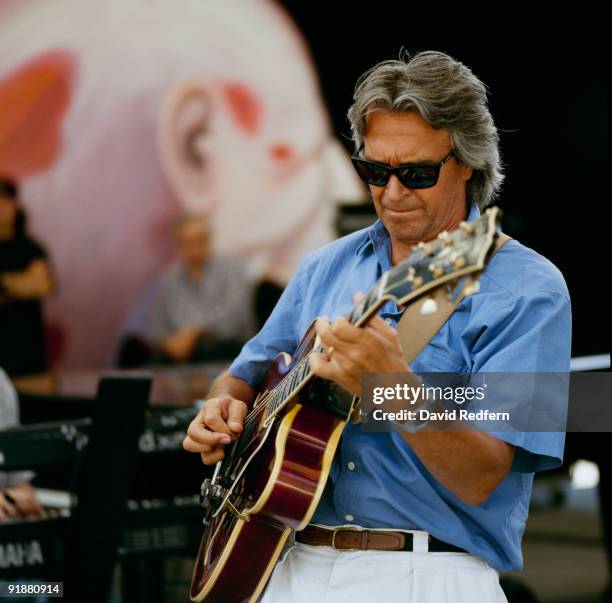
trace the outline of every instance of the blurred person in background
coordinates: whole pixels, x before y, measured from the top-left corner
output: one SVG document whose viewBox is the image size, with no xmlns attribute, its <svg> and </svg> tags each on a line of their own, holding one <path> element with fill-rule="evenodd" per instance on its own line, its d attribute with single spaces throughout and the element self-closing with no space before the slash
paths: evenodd
<svg viewBox="0 0 612 603">
<path fill-rule="evenodd" d="M 0 472 L 0 522 L 21 517 L 42 515 L 43 511 L 36 498 L 34 490 L 28 481 L 33 478 L 33 473 L 29 471 L 21 471 L 17 472 Z M 17 395 L 6 373 L 0 367 L 0 430 L 17 425 L 19 421 Z"/>
<path fill-rule="evenodd" d="M 11 375 L 31 374 L 44 372 L 46 368 L 42 305 L 42 301 L 53 293 L 55 286 L 46 251 L 27 234 L 25 213 L 19 204 L 19 194 L 17 184 L 8 178 L 0 178 L 0 365 Z"/>
<path fill-rule="evenodd" d="M 176 227 L 176 238 L 180 260 L 161 275 L 153 294 L 148 290 L 141 301 L 136 304 L 136 314 L 140 314 L 140 334 L 127 337 L 120 349 L 118 364 L 124 367 L 142 364 L 161 364 L 218 360 L 233 358 L 239 351 L 242 345 L 254 332 L 253 288 L 237 259 L 214 255 L 212 251 L 210 226 L 203 216 L 190 214 L 181 218 Z M 134 312 L 128 321 L 134 324 Z"/>
</svg>

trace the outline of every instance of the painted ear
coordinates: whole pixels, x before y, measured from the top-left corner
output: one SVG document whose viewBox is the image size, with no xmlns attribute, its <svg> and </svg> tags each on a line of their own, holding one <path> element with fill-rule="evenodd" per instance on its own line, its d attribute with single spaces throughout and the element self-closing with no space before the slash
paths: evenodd
<svg viewBox="0 0 612 603">
<path fill-rule="evenodd" d="M 163 104 L 159 115 L 157 139 L 161 168 L 174 194 L 185 208 L 190 211 L 209 211 L 212 205 L 213 152 L 210 146 L 210 126 L 214 110 L 210 84 L 200 80 L 189 80 L 181 84 L 170 92 Z"/>
<path fill-rule="evenodd" d="M 65 50 L 53 50 L 38 55 L 0 80 L 0 172 L 21 180 L 32 174 L 50 167 L 59 155 L 61 144 L 61 128 L 64 116 L 70 102 L 76 70 L 76 61 L 71 53 Z"/>
<path fill-rule="evenodd" d="M 223 129 L 229 126 L 233 128 L 232 132 L 224 130 L 225 144 L 233 134 L 244 140 L 253 139 L 261 132 L 263 104 L 252 87 L 245 81 L 207 80 L 194 78 L 181 83 L 169 93 L 161 108 L 158 125 L 158 149 L 163 172 L 175 195 L 188 211 L 209 211 L 214 201 L 214 172 L 216 155 L 219 151 L 211 135 L 213 118 L 217 128 Z M 214 113 L 220 110 L 229 121 L 223 120 Z M 286 153 L 282 147 L 277 153 Z"/>
</svg>

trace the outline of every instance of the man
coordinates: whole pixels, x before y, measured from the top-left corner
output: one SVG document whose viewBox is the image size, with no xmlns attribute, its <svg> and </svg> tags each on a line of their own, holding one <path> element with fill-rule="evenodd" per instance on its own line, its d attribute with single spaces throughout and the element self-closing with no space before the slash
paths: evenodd
<svg viewBox="0 0 612 603">
<path fill-rule="evenodd" d="M 27 234 L 24 210 L 19 207 L 19 193 L 17 184 L 9 178 L 0 178 L 0 365 L 11 375 L 19 375 L 41 373 L 46 369 L 45 346 L 42 306 L 42 301 L 50 296 L 55 290 L 55 284 L 45 250 Z"/>
<path fill-rule="evenodd" d="M 150 360 L 154 363 L 178 363 L 233 358 L 245 341 L 252 335 L 254 319 L 252 288 L 242 268 L 236 260 L 211 255 L 211 235 L 209 226 L 203 217 L 198 215 L 186 215 L 176 225 L 176 237 L 180 261 L 162 275 L 149 312 L 150 324 L 137 327 L 146 332 L 154 351 Z M 126 359 L 137 346 L 132 338 L 124 341 L 120 355 L 120 366 L 128 366 Z M 128 324 L 138 322 L 133 315 L 128 320 Z"/>
<path fill-rule="evenodd" d="M 571 314 L 568 293 L 561 274 L 550 262 L 516 241 L 510 241 L 493 258 L 480 280 L 480 292 L 464 300 L 409 368 L 405 366 L 394 326 L 400 317 L 399 309 L 389 301 L 364 329 L 355 328 L 344 319 L 356 293 L 367 289 L 386 271 L 409 255 L 413 245 L 475 218 L 499 191 L 502 181 L 497 132 L 487 106 L 485 87 L 467 67 L 441 52 L 426 52 L 399 60 L 380 63 L 360 77 L 349 113 L 358 158 L 355 167 L 368 184 L 379 219 L 373 226 L 340 239 L 305 257 L 262 331 L 245 346 L 228 371 L 213 384 L 209 398 L 189 429 L 184 448 L 201 453 L 204 463 L 214 463 L 223 457 L 223 447 L 240 433 L 245 413 L 269 361 L 281 350 L 292 352 L 310 321 L 317 316 L 331 316 L 332 320 L 318 319 L 316 329 L 327 352 L 311 357 L 312 372 L 360 396 L 361 372 L 480 371 L 569 371 Z M 262 601 L 371 601 L 505 601 L 496 573 L 522 567 L 520 543 L 525 524 L 534 471 L 558 466 L 562 458 L 564 434 L 457 432 L 399 433 L 369 433 L 360 425 L 349 424 L 345 429 L 326 489 L 310 523 L 325 527 L 352 525 L 370 529 L 413 533 L 413 552 L 392 550 L 339 551 L 316 543 L 330 542 L 330 532 L 308 527 L 272 574 Z M 412 165 L 389 173 L 387 167 Z M 413 165 L 433 164 L 425 171 Z"/>
</svg>

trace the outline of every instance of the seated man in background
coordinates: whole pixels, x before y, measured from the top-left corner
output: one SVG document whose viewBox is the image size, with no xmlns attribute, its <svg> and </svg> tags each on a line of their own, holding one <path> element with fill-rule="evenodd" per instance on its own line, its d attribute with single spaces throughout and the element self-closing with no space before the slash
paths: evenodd
<svg viewBox="0 0 612 603">
<path fill-rule="evenodd" d="M 34 490 L 28 481 L 34 476 L 31 471 L 20 471 L 18 472 L 0 472 L 0 522 L 21 517 L 42 515 L 43 511 L 36 498 Z M 19 421 L 17 395 L 5 372 L 0 367 L 0 430 L 17 425 Z"/>
<path fill-rule="evenodd" d="M 0 365 L 11 375 L 31 374 L 44 372 L 46 368 L 42 307 L 41 301 L 52 294 L 54 290 L 54 282 L 45 251 L 40 245 L 27 235 L 25 215 L 18 202 L 19 195 L 16 183 L 9 179 L 0 179 L 0 332 L 2 341 L 0 347 Z"/>
<path fill-rule="evenodd" d="M 156 291 L 149 302 L 144 300 L 145 305 L 150 304 L 144 323 L 140 320 L 141 338 L 132 337 L 125 339 L 120 351 L 118 363 L 122 368 L 142 364 L 158 364 L 206 361 L 233 358 L 254 332 L 253 288 L 237 261 L 230 258 L 216 257 L 211 254 L 210 229 L 204 218 L 194 215 L 187 215 L 181 219 L 176 228 L 176 234 L 180 261 L 161 275 Z"/>
</svg>

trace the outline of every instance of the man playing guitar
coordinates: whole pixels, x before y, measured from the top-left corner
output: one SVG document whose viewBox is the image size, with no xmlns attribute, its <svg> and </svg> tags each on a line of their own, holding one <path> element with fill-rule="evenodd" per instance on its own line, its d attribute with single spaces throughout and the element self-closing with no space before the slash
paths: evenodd
<svg viewBox="0 0 612 603">
<path fill-rule="evenodd" d="M 266 367 L 279 352 L 294 350 L 310 322 L 320 315 L 315 327 L 325 351 L 311 354 L 311 371 L 360 397 L 362 372 L 444 371 L 449 372 L 569 371 L 571 318 L 568 290 L 559 271 L 543 257 L 513 239 L 494 256 L 481 278 L 479 292 L 461 302 L 453 314 L 410 366 L 406 366 L 395 327 L 402 311 L 390 301 L 361 329 L 342 317 L 360 291 L 365 291 L 385 272 L 408 256 L 413 246 L 475 219 L 497 194 L 503 180 L 496 129 L 487 106 L 486 89 L 468 67 L 440 52 L 425 52 L 376 65 L 359 79 L 349 113 L 356 150 L 354 164 L 360 176 L 368 184 L 379 220 L 373 226 L 340 239 L 305 257 L 262 330 L 248 342 L 228 370 L 213 383 L 208 400 L 189 428 L 183 447 L 201 454 L 206 465 L 223 459 L 225 446 L 241 434 L 244 419 Z M 311 521 L 275 567 L 262 599 L 266 603 L 280 601 L 409 601 L 417 603 L 448 601 L 505 602 L 497 572 L 522 568 L 521 540 L 525 525 L 534 472 L 561 464 L 564 433 L 506 433 L 462 432 L 368 433 L 360 424 L 346 424 L 325 491 Z M 334 529 L 339 526 L 370 530 L 356 545 L 342 546 L 352 532 Z"/>
</svg>

